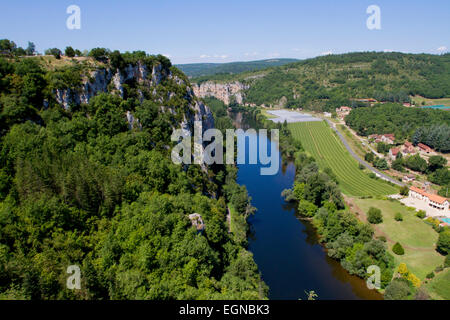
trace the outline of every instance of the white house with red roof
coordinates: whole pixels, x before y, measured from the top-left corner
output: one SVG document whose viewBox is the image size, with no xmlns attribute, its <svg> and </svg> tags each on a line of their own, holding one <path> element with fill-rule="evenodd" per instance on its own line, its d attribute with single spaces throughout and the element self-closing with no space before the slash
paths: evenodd
<svg viewBox="0 0 450 320">
<path fill-rule="evenodd" d="M 450 217 L 449 200 L 446 198 L 438 195 L 427 193 L 425 190 L 412 186 L 409 191 L 409 197 L 415 199 L 419 200 L 429 207 L 436 210 L 441 214 L 446 217 Z"/>
</svg>

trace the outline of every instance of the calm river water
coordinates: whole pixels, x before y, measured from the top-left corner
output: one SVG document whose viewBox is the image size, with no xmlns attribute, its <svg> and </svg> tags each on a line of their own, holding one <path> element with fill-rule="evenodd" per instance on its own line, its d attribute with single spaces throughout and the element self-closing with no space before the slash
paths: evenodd
<svg viewBox="0 0 450 320">
<path fill-rule="evenodd" d="M 276 175 L 268 176 L 260 176 L 260 165 L 238 165 L 238 183 L 246 186 L 252 199 L 252 205 L 258 209 L 255 215 L 249 218 L 251 233 L 249 237 L 249 250 L 253 253 L 264 280 L 270 289 L 269 299 L 306 299 L 305 291 L 313 290 L 319 295 L 318 299 L 381 299 L 381 295 L 374 291 L 367 288 L 364 280 L 350 275 L 342 268 L 338 262 L 328 257 L 324 248 L 320 245 L 315 231 L 309 221 L 303 220 L 296 214 L 295 205 L 286 203 L 281 196 L 282 190 L 292 187 L 295 175 L 295 166 L 290 163 L 282 167 Z"/>
</svg>

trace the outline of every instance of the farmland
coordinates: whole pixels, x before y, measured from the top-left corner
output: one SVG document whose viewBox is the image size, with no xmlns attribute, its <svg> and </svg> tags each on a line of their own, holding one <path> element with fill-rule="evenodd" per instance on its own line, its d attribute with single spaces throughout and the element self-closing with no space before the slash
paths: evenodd
<svg viewBox="0 0 450 320">
<path fill-rule="evenodd" d="M 302 123 L 293 123 L 288 125 L 292 132 L 294 137 L 300 140 L 305 150 L 315 158 L 319 165 L 323 168 L 329 167 L 336 175 L 341 189 L 344 194 L 355 196 L 371 196 L 392 194 L 397 192 L 396 188 L 381 180 L 370 178 L 364 171 L 359 169 L 357 161 L 349 154 L 339 139 L 325 122 L 304 122 Z"/>
</svg>

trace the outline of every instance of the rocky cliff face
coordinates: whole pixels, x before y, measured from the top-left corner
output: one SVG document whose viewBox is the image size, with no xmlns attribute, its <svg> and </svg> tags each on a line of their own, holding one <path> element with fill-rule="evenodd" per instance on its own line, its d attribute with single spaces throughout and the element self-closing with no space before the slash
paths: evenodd
<svg viewBox="0 0 450 320">
<path fill-rule="evenodd" d="M 104 92 L 112 92 L 119 95 L 123 98 L 125 93 L 125 84 L 135 83 L 138 95 L 141 102 L 147 97 L 159 104 L 161 112 L 170 112 L 175 113 L 174 108 L 167 107 L 168 102 L 175 96 L 181 93 L 170 91 L 176 88 L 175 91 L 184 90 L 183 98 L 188 102 L 187 108 L 183 108 L 184 111 L 183 120 L 180 124 L 182 128 L 187 129 L 192 131 L 193 127 L 194 121 L 202 121 L 204 131 L 214 127 L 214 118 L 209 108 L 196 98 L 195 91 L 188 82 L 178 75 L 171 72 L 169 68 L 165 68 L 160 64 L 155 64 L 151 68 L 139 62 L 134 65 L 128 65 L 121 71 L 110 68 L 103 68 L 90 72 L 86 79 L 79 88 L 58 89 L 54 91 L 56 101 L 67 110 L 70 110 L 71 106 L 89 103 L 90 99 L 99 93 Z M 126 117 L 130 128 L 139 124 L 139 120 L 137 120 L 131 111 L 127 111 Z M 168 90 L 161 90 L 161 86 L 157 86 L 165 80 L 171 84 Z"/>
<path fill-rule="evenodd" d="M 236 81 L 231 83 L 217 83 L 210 81 L 199 84 L 193 84 L 193 88 L 196 96 L 203 98 L 210 96 L 214 97 L 222 101 L 228 105 L 234 98 L 238 104 L 242 104 L 244 96 L 244 90 L 248 89 L 248 86 Z"/>
</svg>

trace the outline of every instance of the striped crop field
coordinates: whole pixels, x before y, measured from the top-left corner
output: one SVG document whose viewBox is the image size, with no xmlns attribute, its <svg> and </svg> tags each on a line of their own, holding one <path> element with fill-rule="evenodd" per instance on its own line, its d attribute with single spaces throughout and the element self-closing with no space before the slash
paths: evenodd
<svg viewBox="0 0 450 320">
<path fill-rule="evenodd" d="M 287 124 L 291 130 L 294 137 L 300 140 L 304 148 L 309 154 L 315 158 L 321 168 L 330 167 L 338 179 L 340 188 L 344 194 L 352 196 L 384 195 L 396 193 L 398 192 L 397 188 L 392 186 L 384 181 L 370 178 L 366 173 L 359 169 L 358 163 L 349 153 L 342 143 L 325 121 L 319 122 L 303 122 Z"/>
</svg>

